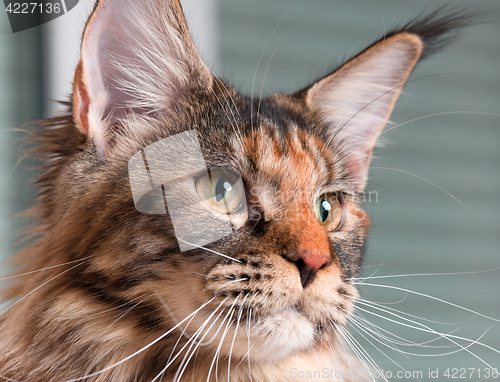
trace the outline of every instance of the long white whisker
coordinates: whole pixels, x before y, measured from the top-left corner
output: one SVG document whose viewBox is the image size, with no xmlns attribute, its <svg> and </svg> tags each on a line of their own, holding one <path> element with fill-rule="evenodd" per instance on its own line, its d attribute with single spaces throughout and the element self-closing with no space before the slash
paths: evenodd
<svg viewBox="0 0 500 382">
<path fill-rule="evenodd" d="M 369 373 L 371 378 L 375 382 L 374 376 L 373 375 L 368 365 L 365 360 L 365 356 L 362 351 L 364 349 L 359 349 L 356 345 L 351 339 L 348 335 L 348 331 L 343 328 L 343 327 L 339 325 L 335 325 L 335 331 L 337 335 L 341 334 L 346 343 L 351 349 L 363 365 L 365 369 Z M 352 366 L 350 366 L 350 367 L 352 371 Z M 377 366 L 376 369 L 378 370 Z"/>
<path fill-rule="evenodd" d="M 344 336 L 342 332 L 340 330 L 340 326 L 333 322 L 329 323 L 333 326 L 333 330 L 338 340 L 344 351 L 346 358 L 348 364 L 349 370 L 353 371 L 353 368 L 350 360 L 351 358 L 344 344 L 344 339 L 343 341 Z M 369 369 L 367 369 L 367 370 L 373 380 L 373 377 Z M 366 366 L 363 361 L 360 357 L 360 360 L 366 368 Z M 349 346 L 350 346 L 347 342 L 345 343 Z"/>
<path fill-rule="evenodd" d="M 0 314 L 0 316 L 10 309 L 15 305 L 23 300 L 41 288 L 55 279 L 59 277 L 72 270 L 81 265 L 86 261 L 82 260 L 81 262 L 74 266 L 66 270 L 51 278 L 39 286 L 28 293 L 18 300 L 13 303 L 3 310 Z"/>
<path fill-rule="evenodd" d="M 312 15 L 318 12 L 331 8 L 332 7 L 328 7 L 315 11 L 314 11 L 308 14 L 302 19 L 293 26 L 290 29 L 279 42 L 273 52 L 267 64 L 262 83 L 260 92 L 258 105 L 257 112 L 257 119 L 258 119 L 262 97 L 265 82 L 268 71 L 273 58 L 278 49 L 283 42 L 287 37 L 295 28 L 301 24 L 308 18 Z"/>
<path fill-rule="evenodd" d="M 326 346 L 331 352 L 334 356 L 335 363 L 336 367 L 336 370 L 341 370 L 340 361 L 335 348 L 334 344 L 327 338 L 324 339 L 326 342 Z M 340 373 L 340 374 L 341 381 L 345 381 L 344 380 L 342 373 Z M 322 344 L 323 344 L 323 337 L 321 340 Z"/>
<path fill-rule="evenodd" d="M 253 127 L 253 106 L 254 90 L 257 73 L 260 63 L 268 45 L 272 37 L 283 19 L 288 12 L 295 0 L 292 0 L 288 7 L 282 15 L 281 17 L 274 28 L 265 44 L 263 49 L 258 60 L 255 70 L 252 83 L 251 98 L 250 106 L 251 110 L 250 115 L 251 121 L 250 126 Z"/>
<path fill-rule="evenodd" d="M 198 335 L 200 334 L 213 316 L 222 305 L 226 302 L 227 298 L 221 302 L 200 327 L 196 331 L 193 337 L 191 337 L 188 341 L 177 353 L 173 358 L 171 353 L 166 365 L 162 370 L 151 382 L 153 382 L 169 368 L 175 360 L 182 352 L 188 345 L 190 346 L 182 360 L 176 373 L 174 379 L 181 376 L 188 364 L 194 353 L 194 350 L 186 361 L 187 354 L 188 356 L 194 344 L 195 350 L 201 346 L 204 343 L 197 340 Z M 217 321 L 220 316 L 223 312 L 221 309 L 221 312 L 210 326 L 201 339 L 202 341 L 213 326 Z M 174 351 L 182 335 L 181 335 L 178 340 L 172 352 Z M 183 332 L 186 330 L 184 328 Z M 179 376 L 179 371 L 181 373 Z"/>
<path fill-rule="evenodd" d="M 368 330 L 374 334 L 380 337 L 385 339 L 389 342 L 402 346 L 415 347 L 444 348 L 448 348 L 453 347 L 452 345 L 432 346 L 427 346 L 428 343 L 434 342 L 442 338 L 441 336 L 436 337 L 436 338 L 419 343 L 414 342 L 406 339 L 395 334 L 390 331 L 383 328 L 371 322 L 359 314 L 356 316 L 350 316 L 350 319 L 358 321 L 358 324 L 362 325 Z M 450 335 L 458 331 L 460 328 L 456 328 L 445 335 Z M 384 332 L 390 335 L 391 337 L 385 335 L 380 332 Z M 373 328 L 377 329 L 376 332 Z"/>
<path fill-rule="evenodd" d="M 226 316 L 226 319 L 230 314 L 231 316 L 229 318 L 224 331 L 222 335 L 212 361 L 207 376 L 207 382 L 209 382 L 210 378 L 210 376 L 215 364 L 215 368 L 216 380 L 218 380 L 217 369 L 216 361 L 218 361 L 219 355 L 223 342 L 231 324 L 232 316 L 234 308 L 236 303 L 239 298 L 239 294 L 233 303 Z M 221 325 L 222 326 L 224 322 L 224 320 Z"/>
<path fill-rule="evenodd" d="M 92 347 L 99 339 L 103 335 L 116 323 L 128 313 L 145 300 L 147 299 L 145 298 L 143 298 L 143 299 L 136 303 L 132 306 L 126 310 L 121 314 L 107 327 L 95 338 L 89 348 L 93 348 Z"/>
<path fill-rule="evenodd" d="M 439 276 L 445 276 L 477 274 L 491 272 L 495 271 L 500 270 L 500 267 L 490 269 L 486 270 L 474 271 L 461 272 L 439 273 L 430 273 L 408 274 L 389 275 L 379 276 L 372 276 L 357 278 L 355 277 L 349 278 L 346 280 L 364 280 L 371 279 L 369 280 L 378 279 L 392 278 L 405 277 L 416 277 Z"/>
<path fill-rule="evenodd" d="M 378 266 L 378 267 L 373 273 L 366 277 L 362 278 L 359 279 L 362 281 L 373 278 L 373 274 L 374 275 L 381 269 L 384 264 L 385 263 L 383 263 Z M 356 278 L 348 278 L 350 279 L 346 279 L 349 280 L 353 280 Z M 358 282 L 360 282 L 359 280 Z"/>
<path fill-rule="evenodd" d="M 199 342 L 197 339 L 204 329 L 209 322 L 211 317 L 215 314 L 215 310 L 210 316 L 200 327 L 196 332 L 191 341 L 190 339 L 191 344 L 184 357 L 174 377 L 174 381 L 180 380 L 192 357 L 194 356 L 195 352 L 200 346 L 203 342 L 204 338 L 208 335 L 210 330 L 216 322 L 216 320 L 212 323 L 207 331 L 203 335 Z M 217 307 L 219 308 L 224 302 L 224 301 Z M 185 348 L 186 344 L 181 351 Z M 224 311 L 222 309 L 221 313 Z M 168 367 L 169 365 L 165 366 Z"/>
<path fill-rule="evenodd" d="M 388 90 L 382 94 L 375 98 L 367 104 L 362 107 L 345 122 L 335 133 L 332 139 L 327 142 L 330 143 L 346 125 L 365 109 L 381 98 L 390 93 L 396 90 L 404 87 L 413 82 L 427 78 L 438 76 L 447 75 L 456 75 L 458 74 L 463 75 L 470 76 L 482 79 L 482 78 L 472 75 L 464 73 L 452 72 L 446 73 L 439 73 L 421 76 L 394 87 Z M 376 131 L 371 134 L 378 134 L 378 131 Z M 492 114 L 490 115 L 500 116 L 500 115 Z M 384 131 L 386 132 L 390 130 L 389 129 Z M 484 114 L 480 112 L 476 113 Z"/>
<path fill-rule="evenodd" d="M 82 377 L 77 378 L 64 381 L 62 382 L 75 382 L 84 380 L 101 374 L 115 367 L 128 361 L 160 341 L 171 333 L 181 324 L 196 314 L 215 299 L 215 297 L 213 297 L 181 321 L 180 320 L 179 325 L 176 325 L 163 334 L 152 341 L 147 345 L 121 360 L 105 368 L 93 373 L 87 375 Z"/>
<path fill-rule="evenodd" d="M 404 370 L 406 372 L 407 370 L 400 365 L 375 345 L 365 336 L 357 329 L 355 324 L 351 327 L 359 334 L 371 345 L 377 350 L 381 353 L 397 366 L 402 370 Z M 383 372 L 379 369 L 377 369 L 384 379 L 384 380 L 388 381 L 387 380 Z M 372 338 L 374 338 L 373 335 Z M 421 381 L 418 379 L 417 379 L 417 380 Z M 355 341 L 354 337 L 353 338 Z"/>
<path fill-rule="evenodd" d="M 401 123 L 388 129 L 384 130 L 381 134 L 381 135 L 386 133 L 394 129 L 407 124 L 413 122 L 424 119 L 437 116 L 455 114 L 476 114 L 483 115 L 500 117 L 500 114 L 486 112 L 472 111 L 450 111 L 448 112 L 444 112 L 436 113 L 420 117 L 407 121 Z"/>
<path fill-rule="evenodd" d="M 72 264 L 76 262 L 82 262 L 90 258 L 90 255 L 89 257 L 85 257 L 80 259 L 71 261 L 64 263 L 52 266 L 47 267 L 32 271 L 20 274 L 13 275 L 11 276 L 2 277 L 1 276 L 0 281 L 24 276 L 40 272 L 47 270 L 56 268 L 67 265 Z"/>
<path fill-rule="evenodd" d="M 418 316 L 402 311 L 396 309 L 373 301 L 366 300 L 366 299 L 359 298 L 355 300 L 357 301 L 355 302 L 364 304 L 363 303 L 368 306 L 376 306 L 381 310 L 388 310 L 410 317 L 424 321 L 437 324 L 448 325 L 455 325 L 462 324 L 471 320 L 472 319 L 465 320 L 461 322 L 452 322 L 454 323 L 446 322 L 442 322 L 434 320 L 432 320 L 422 317 Z"/>
<path fill-rule="evenodd" d="M 477 344 L 487 348 L 494 351 L 500 355 L 500 351 L 491 347 L 491 346 L 464 337 L 452 335 L 448 335 L 444 333 L 437 332 L 437 331 L 425 325 L 403 317 L 391 312 L 385 312 L 397 317 L 403 320 L 419 326 L 414 326 L 385 317 L 373 312 L 364 309 L 358 306 L 357 309 L 361 310 L 369 314 L 371 314 L 397 324 L 417 330 L 438 335 L 447 340 L 451 342 L 467 352 L 479 360 L 483 363 L 488 367 L 492 368 L 488 363 L 479 357 L 467 348 L 455 341 L 454 339 L 477 343 Z M 378 307 L 372 307 L 376 309 Z M 492 329 L 490 327 L 488 330 Z"/>
<path fill-rule="evenodd" d="M 362 347 L 356 339 L 347 329 L 343 327 L 338 327 L 342 331 L 345 339 L 350 342 L 350 345 L 352 349 L 356 348 L 358 350 L 358 354 L 363 357 L 359 359 L 365 358 L 366 362 L 363 362 L 366 369 L 370 371 L 370 365 L 376 370 L 382 375 L 381 370 L 374 360 L 372 358 L 368 352 Z M 365 363 L 367 362 L 371 365 Z"/>
<path fill-rule="evenodd" d="M 208 321 L 204 321 L 206 322 L 202 325 L 201 325 L 195 333 L 190 341 L 189 340 L 190 344 L 186 343 L 183 347 L 178 353 L 179 355 L 183 351 L 185 347 L 189 345 L 189 347 L 186 351 L 184 355 L 174 376 L 173 381 L 175 382 L 179 382 L 190 361 L 192 357 L 195 353 L 196 349 L 198 349 L 198 344 L 197 340 L 199 335 L 201 334 L 204 328 Z M 167 364 L 164 368 L 168 368 L 171 365 Z M 174 357 L 173 361 L 176 358 Z"/>
<path fill-rule="evenodd" d="M 179 238 L 176 239 L 186 244 L 190 245 L 194 247 L 199 248 L 218 255 L 222 257 L 236 262 L 241 263 L 241 261 L 236 259 L 232 257 L 221 253 L 210 249 L 203 246 L 200 246 L 196 244 L 189 242 Z"/>
<path fill-rule="evenodd" d="M 472 346 L 476 344 L 480 344 L 479 340 L 485 336 L 485 335 L 493 326 L 489 328 L 484 332 L 483 332 L 481 336 L 475 340 L 470 340 L 470 344 L 462 347 L 462 346 L 458 349 L 450 352 L 434 354 L 429 354 L 413 353 L 401 350 L 388 345 L 381 341 L 363 328 L 363 326 L 356 322 L 352 321 L 353 325 L 357 326 L 361 330 L 378 342 L 388 347 L 398 353 L 410 356 L 425 357 L 429 357 L 444 356 L 454 354 L 466 350 Z M 442 337 L 446 338 L 452 336 L 449 334 L 445 334 L 443 333 Z M 416 344 L 416 346 L 421 346 L 421 344 Z M 369 342 L 374 346 L 369 340 L 365 338 Z M 380 349 L 376 349 L 380 351 Z"/>
<path fill-rule="evenodd" d="M 227 376 L 228 382 L 230 382 L 230 376 L 231 358 L 235 341 L 237 336 L 243 307 L 246 300 L 248 296 L 248 293 L 244 298 L 240 306 L 237 318 L 236 326 L 234 332 L 233 338 L 231 344 L 228 360 L 228 372 Z"/>
<path fill-rule="evenodd" d="M 415 291 L 407 289 L 389 285 L 385 285 L 368 283 L 362 282 L 364 283 L 354 283 L 357 284 L 367 286 L 371 286 L 397 290 L 424 297 L 446 304 L 468 312 L 472 313 L 476 315 L 496 322 L 500 322 L 500 320 L 488 316 L 467 308 L 439 298 L 429 295 Z"/>
<path fill-rule="evenodd" d="M 465 209 L 470 212 L 469 208 L 461 201 L 449 192 L 445 190 L 445 189 L 430 181 L 418 175 L 411 172 L 399 169 L 387 167 L 371 167 L 371 169 L 375 169 L 390 170 L 399 172 L 407 174 L 413 176 L 430 184 L 442 191 L 462 205 Z"/>
</svg>

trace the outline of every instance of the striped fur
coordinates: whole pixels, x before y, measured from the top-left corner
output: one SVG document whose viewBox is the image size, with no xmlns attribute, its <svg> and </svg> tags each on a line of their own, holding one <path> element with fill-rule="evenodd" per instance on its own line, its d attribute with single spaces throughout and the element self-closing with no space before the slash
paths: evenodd
<svg viewBox="0 0 500 382">
<path fill-rule="evenodd" d="M 34 223 L 30 231 L 34 242 L 12 258 L 16 276 L 2 291 L 3 299 L 12 303 L 0 317 L 0 376 L 24 382 L 84 380 L 93 381 L 148 382 L 161 377 L 163 381 L 228 380 L 235 381 L 276 382 L 295 381 L 289 370 L 353 370 L 361 366 L 339 340 L 339 328 L 346 325 L 359 292 L 348 280 L 356 275 L 363 259 L 369 221 L 359 202 L 375 139 L 393 107 L 401 89 L 388 96 L 378 120 L 366 112 L 357 122 L 355 108 L 345 113 L 346 103 L 361 108 L 380 95 L 380 90 L 401 86 L 423 53 L 451 29 L 459 26 L 457 14 L 447 18 L 427 17 L 396 32 L 323 79 L 294 95 L 277 94 L 261 101 L 249 99 L 218 78 L 212 76 L 195 51 L 177 0 L 107 0 L 97 5 L 84 34 L 81 62 L 76 71 L 73 99 L 68 108 L 68 116 L 45 121 L 35 128 L 32 155 L 41 161 L 37 203 L 31 211 Z M 135 210 L 128 177 L 128 161 L 137 151 L 164 138 L 196 128 L 207 167 L 228 167 L 241 174 L 246 190 L 249 219 L 231 235 L 201 248 L 180 252 L 169 215 L 146 215 Z M 341 193 L 344 213 L 339 230 L 326 231 L 318 220 L 314 202 L 325 192 Z M 301 251 L 329 256 L 309 286 L 302 286 L 297 264 L 289 259 Z M 350 81 L 349 73 L 373 85 L 358 104 L 351 101 L 359 83 Z M 338 109 L 355 121 L 339 128 Z M 103 62 L 100 50 L 103 46 L 111 52 L 110 61 Z M 379 63 L 395 70 L 380 73 Z M 196 216 L 196 209 L 186 210 L 186 216 Z M 112 24 L 112 40 L 104 37 Z M 345 100 L 336 92 L 338 88 L 347 93 Z M 439 24 L 450 26 L 431 32 Z M 344 376 L 344 382 L 360 378 Z M 124 22 L 124 15 L 135 22 Z"/>
</svg>

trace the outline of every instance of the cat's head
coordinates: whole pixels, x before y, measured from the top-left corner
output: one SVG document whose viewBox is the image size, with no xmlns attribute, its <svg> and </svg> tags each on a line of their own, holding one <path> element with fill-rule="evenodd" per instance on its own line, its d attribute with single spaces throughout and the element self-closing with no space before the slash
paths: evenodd
<svg viewBox="0 0 500 382">
<path fill-rule="evenodd" d="M 108 333 L 124 333 L 140 342 L 183 322 L 169 341 L 174 344 L 181 332 L 207 345 L 199 349 L 242 358 L 249 352 L 251 360 L 274 360 L 318 346 L 324 340 L 335 340 L 336 326 L 346 324 L 358 294 L 350 279 L 357 274 L 362 260 L 370 221 L 358 202 L 365 187 L 373 148 L 409 75 L 420 58 L 441 43 L 443 34 L 458 24 L 457 19 L 429 17 L 390 33 L 330 74 L 294 94 L 277 94 L 261 100 L 245 97 L 210 72 L 193 45 L 178 0 L 105 0 L 98 3 L 84 31 L 80 63 L 76 71 L 72 108 L 74 123 L 67 144 L 76 148 L 49 162 L 40 199 L 42 212 L 56 244 L 52 251 L 69 260 L 86 259 L 66 275 L 70 284 L 101 311 L 117 305 L 132 309 L 129 314 L 111 327 Z M 55 130 L 48 129 L 46 134 L 57 136 Z"/>
</svg>

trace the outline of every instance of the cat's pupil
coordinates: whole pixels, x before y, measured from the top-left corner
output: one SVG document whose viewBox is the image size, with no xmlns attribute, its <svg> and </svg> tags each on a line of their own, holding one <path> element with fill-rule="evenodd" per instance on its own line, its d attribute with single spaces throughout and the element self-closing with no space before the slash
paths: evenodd
<svg viewBox="0 0 500 382">
<path fill-rule="evenodd" d="M 215 189 L 215 198 L 216 202 L 220 202 L 221 201 L 226 197 L 227 193 L 231 191 L 232 187 L 230 183 L 226 180 L 222 178 L 218 178 L 220 179 L 216 182 Z"/>
<path fill-rule="evenodd" d="M 324 199 L 321 199 L 319 205 L 319 214 L 321 222 L 325 222 L 327 219 L 329 215 L 331 208 L 332 208 L 330 203 Z"/>
</svg>

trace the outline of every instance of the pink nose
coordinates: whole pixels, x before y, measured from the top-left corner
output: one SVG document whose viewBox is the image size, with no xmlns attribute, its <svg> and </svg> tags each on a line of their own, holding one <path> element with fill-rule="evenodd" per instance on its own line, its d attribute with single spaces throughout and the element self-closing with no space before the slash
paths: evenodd
<svg viewBox="0 0 500 382">
<path fill-rule="evenodd" d="M 302 286 L 305 288 L 312 283 L 319 269 L 330 264 L 330 255 L 323 253 L 314 253 L 310 251 L 303 250 L 293 253 L 282 256 L 294 263 L 297 267 L 299 271 Z"/>
</svg>

